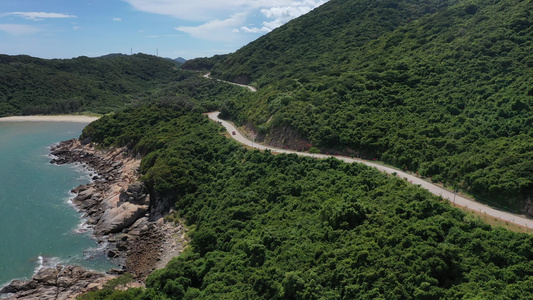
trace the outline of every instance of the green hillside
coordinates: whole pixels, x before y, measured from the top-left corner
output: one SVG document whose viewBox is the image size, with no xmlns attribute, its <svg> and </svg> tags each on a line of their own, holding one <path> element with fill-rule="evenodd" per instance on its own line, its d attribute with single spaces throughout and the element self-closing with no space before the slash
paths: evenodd
<svg viewBox="0 0 533 300">
<path fill-rule="evenodd" d="M 0 116 L 38 114 L 56 114 L 80 112 L 106 113 L 130 103 L 145 96 L 147 92 L 156 91 L 161 85 L 183 80 L 192 74 L 177 69 L 174 62 L 152 56 L 140 54 L 130 56 L 122 55 L 110 55 L 97 58 L 80 57 L 72 59 L 61 59 L 47 60 L 25 56 L 14 56 L 0 55 Z"/>
<path fill-rule="evenodd" d="M 214 77 L 245 83 L 251 83 L 260 87 L 287 78 L 300 78 L 305 75 L 331 72 L 336 70 L 342 65 L 350 65 L 352 58 L 351 52 L 377 38 L 419 18 L 425 15 L 437 12 L 459 1 L 455 0 L 417 0 L 403 1 L 387 0 L 383 1 L 365 0 L 350 1 L 344 0 L 333 0 L 321 6 L 310 13 L 294 20 L 287 24 L 262 37 L 233 54 L 226 56 L 215 57 L 218 61 L 211 70 Z M 188 62 L 190 66 L 194 64 L 194 60 Z"/>
<path fill-rule="evenodd" d="M 248 151 L 234 141 L 221 134 L 221 127 L 194 111 L 194 103 L 181 102 L 172 107 L 155 105 L 131 109 L 103 117 L 86 128 L 83 135 L 103 144 L 128 145 L 133 152 L 142 153 L 141 171 L 152 196 L 152 206 L 158 201 L 173 201 L 176 212 L 170 217 L 186 224 L 190 229 L 191 242 L 186 252 L 171 261 L 166 268 L 153 272 L 146 282 L 146 289 L 131 289 L 124 293 L 109 288 L 86 295 L 82 299 L 489 299 L 527 299 L 533 294 L 533 266 L 532 237 L 483 224 L 422 189 L 394 176 L 386 175 L 361 164 L 345 164 L 335 159 L 319 160 L 288 155 L 274 155 L 269 152 Z"/>
<path fill-rule="evenodd" d="M 504 0 L 500 1 L 363 1 L 332 0 L 309 14 L 293 21 L 234 53 L 223 57 L 212 67 L 212 74 L 228 79 L 246 80 L 260 87 L 260 91 L 247 100 L 233 98 L 224 105 L 224 113 L 242 125 L 252 125 L 263 139 L 273 139 L 281 130 L 292 129 L 313 145 L 328 151 L 336 151 L 386 162 L 476 194 L 478 199 L 499 204 L 509 209 L 532 214 L 528 199 L 533 191 L 533 58 L 533 1 Z M 291 146 L 291 139 L 285 139 L 286 146 Z"/>
<path fill-rule="evenodd" d="M 334 159 L 316 160 L 312 158 L 247 150 L 224 134 L 221 127 L 200 113 L 219 108 L 226 117 L 257 132 L 259 140 L 274 140 L 290 148 L 302 143 L 326 151 L 380 160 L 476 194 L 479 199 L 533 215 L 527 204 L 533 190 L 533 14 L 533 1 L 501 0 L 350 0 L 332 0 L 232 54 L 188 61 L 183 65 L 186 69 L 211 71 L 218 78 L 255 85 L 260 88 L 256 93 L 214 80 L 204 79 L 200 73 L 176 69 L 172 62 L 148 56 L 111 56 L 94 59 L 52 60 L 1 56 L 0 88 L 0 114 L 14 114 L 63 111 L 115 111 L 86 126 L 81 138 L 89 137 L 101 147 L 123 146 L 142 157 L 140 171 L 153 205 L 174 206 L 174 212 L 166 218 L 186 225 L 191 242 L 184 253 L 148 277 L 145 288 L 117 291 L 109 284 L 102 290 L 86 294 L 80 299 L 529 299 L 533 293 L 533 236 L 490 226 L 449 205 L 446 201 L 396 176 L 387 175 L 360 164 L 346 164 Z"/>
</svg>

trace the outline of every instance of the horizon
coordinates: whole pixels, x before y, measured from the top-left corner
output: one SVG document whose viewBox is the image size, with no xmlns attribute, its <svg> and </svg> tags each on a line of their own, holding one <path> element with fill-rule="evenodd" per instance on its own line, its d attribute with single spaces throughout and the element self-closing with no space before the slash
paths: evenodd
<svg viewBox="0 0 533 300">
<path fill-rule="evenodd" d="M 0 6 L 0 54 L 11 55 L 25 55 L 46 59 L 65 59 L 83 56 L 98 57 L 110 54 L 134 54 L 141 53 L 174 59 L 180 57 L 188 60 L 199 57 L 210 57 L 214 55 L 232 53 L 263 35 L 327 2 L 328 0 L 224 1 L 202 0 L 191 3 L 179 4 L 172 0 L 83 0 L 74 4 L 67 0 L 56 0 L 44 2 L 39 0 L 3 0 Z"/>
</svg>

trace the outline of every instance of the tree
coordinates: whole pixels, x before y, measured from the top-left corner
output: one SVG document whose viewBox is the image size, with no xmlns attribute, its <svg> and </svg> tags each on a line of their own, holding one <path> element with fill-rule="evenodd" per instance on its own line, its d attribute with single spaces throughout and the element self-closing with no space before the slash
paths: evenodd
<svg viewBox="0 0 533 300">
<path fill-rule="evenodd" d="M 312 147 L 309 149 L 309 153 L 314 155 L 315 154 L 319 154 L 320 152 L 320 150 L 319 149 L 315 147 Z"/>
</svg>

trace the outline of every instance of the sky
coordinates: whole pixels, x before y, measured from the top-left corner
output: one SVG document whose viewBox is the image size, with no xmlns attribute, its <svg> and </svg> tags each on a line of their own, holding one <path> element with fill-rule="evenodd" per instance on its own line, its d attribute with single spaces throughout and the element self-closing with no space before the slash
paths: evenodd
<svg viewBox="0 0 533 300">
<path fill-rule="evenodd" d="M 252 41 L 291 20 L 323 4 L 329 0 L 0 0 L 0 54 L 16 55 L 23 54 L 43 58 L 71 58 L 81 56 L 95 57 L 113 53 L 131 54 L 140 52 L 165 57 L 190 59 L 234 52 Z"/>
</svg>

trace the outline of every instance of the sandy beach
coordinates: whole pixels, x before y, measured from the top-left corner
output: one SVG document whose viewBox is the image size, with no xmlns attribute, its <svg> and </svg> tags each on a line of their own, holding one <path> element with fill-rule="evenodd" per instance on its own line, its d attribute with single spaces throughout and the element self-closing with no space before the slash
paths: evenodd
<svg viewBox="0 0 533 300">
<path fill-rule="evenodd" d="M 100 117 L 94 117 L 78 115 L 68 115 L 46 116 L 20 116 L 6 117 L 0 118 L 0 122 L 25 122 L 29 121 L 38 122 L 70 122 L 89 123 L 98 119 Z"/>
</svg>

